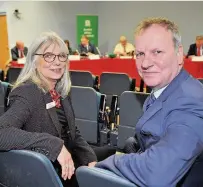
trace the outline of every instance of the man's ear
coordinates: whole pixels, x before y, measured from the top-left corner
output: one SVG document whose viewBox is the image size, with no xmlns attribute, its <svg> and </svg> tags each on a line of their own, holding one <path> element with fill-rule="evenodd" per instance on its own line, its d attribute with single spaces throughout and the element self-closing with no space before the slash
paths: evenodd
<svg viewBox="0 0 203 187">
<path fill-rule="evenodd" d="M 183 61 L 184 57 L 183 47 L 181 44 L 179 47 L 178 45 L 177 53 L 179 64 L 180 65 L 182 65 L 184 63 L 184 59 Z"/>
</svg>

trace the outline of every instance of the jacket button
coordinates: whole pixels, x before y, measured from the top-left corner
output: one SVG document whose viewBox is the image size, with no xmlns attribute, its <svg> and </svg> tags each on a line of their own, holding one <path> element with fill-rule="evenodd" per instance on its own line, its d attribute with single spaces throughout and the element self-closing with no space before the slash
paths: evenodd
<svg viewBox="0 0 203 187">
<path fill-rule="evenodd" d="M 49 151 L 46 151 L 45 154 L 47 157 L 49 155 Z"/>
<path fill-rule="evenodd" d="M 67 134 L 70 134 L 70 131 L 68 129 Z"/>
</svg>

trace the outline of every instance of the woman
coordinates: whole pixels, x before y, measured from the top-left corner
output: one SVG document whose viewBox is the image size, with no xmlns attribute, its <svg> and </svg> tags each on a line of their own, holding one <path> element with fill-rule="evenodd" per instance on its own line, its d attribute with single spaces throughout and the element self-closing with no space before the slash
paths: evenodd
<svg viewBox="0 0 203 187">
<path fill-rule="evenodd" d="M 94 166 L 96 162 L 96 155 L 87 143 L 81 136 L 75 125 L 74 115 L 69 94 L 71 85 L 68 69 L 68 50 L 62 39 L 54 33 L 44 33 L 33 42 L 29 49 L 25 65 L 14 86 L 9 96 L 9 109 L 0 118 L 0 149 L 3 150 L 22 149 L 31 150 L 44 154 L 52 161 L 56 169 L 61 171 L 61 175 L 64 186 L 73 187 L 77 186 L 77 184 L 74 173 L 75 168 L 82 165 Z"/>
<path fill-rule="evenodd" d="M 64 40 L 65 43 L 69 51 L 69 53 L 71 56 L 73 52 L 71 46 L 70 48 L 70 44 L 69 40 Z"/>
</svg>

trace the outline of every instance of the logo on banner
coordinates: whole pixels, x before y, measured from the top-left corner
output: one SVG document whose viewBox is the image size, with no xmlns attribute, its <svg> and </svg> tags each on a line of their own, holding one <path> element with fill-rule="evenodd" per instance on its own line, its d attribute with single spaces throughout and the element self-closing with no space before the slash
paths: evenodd
<svg viewBox="0 0 203 187">
<path fill-rule="evenodd" d="M 91 27 L 91 21 L 89 20 L 85 20 L 85 27 Z"/>
</svg>

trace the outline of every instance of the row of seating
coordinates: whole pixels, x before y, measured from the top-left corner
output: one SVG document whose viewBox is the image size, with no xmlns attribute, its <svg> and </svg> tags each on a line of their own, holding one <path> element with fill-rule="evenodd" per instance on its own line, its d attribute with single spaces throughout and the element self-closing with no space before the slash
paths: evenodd
<svg viewBox="0 0 203 187">
<path fill-rule="evenodd" d="M 88 143 L 93 144 L 101 145 L 108 144 L 112 146 L 118 147 L 119 149 L 123 149 L 126 139 L 131 136 L 134 136 L 135 128 L 137 122 L 142 114 L 142 107 L 146 97 L 150 94 L 131 92 L 133 91 L 126 91 L 121 94 L 120 98 L 120 102 L 119 113 L 117 113 L 118 106 L 116 103 L 118 100 L 111 105 L 107 112 L 106 103 L 106 95 L 100 93 L 94 90 L 93 88 L 85 87 L 72 86 L 71 91 L 71 98 L 76 120 L 76 123 L 82 135 Z M 116 121 L 116 119 L 119 115 L 119 120 Z M 117 123 L 118 125 L 114 125 Z"/>
</svg>

